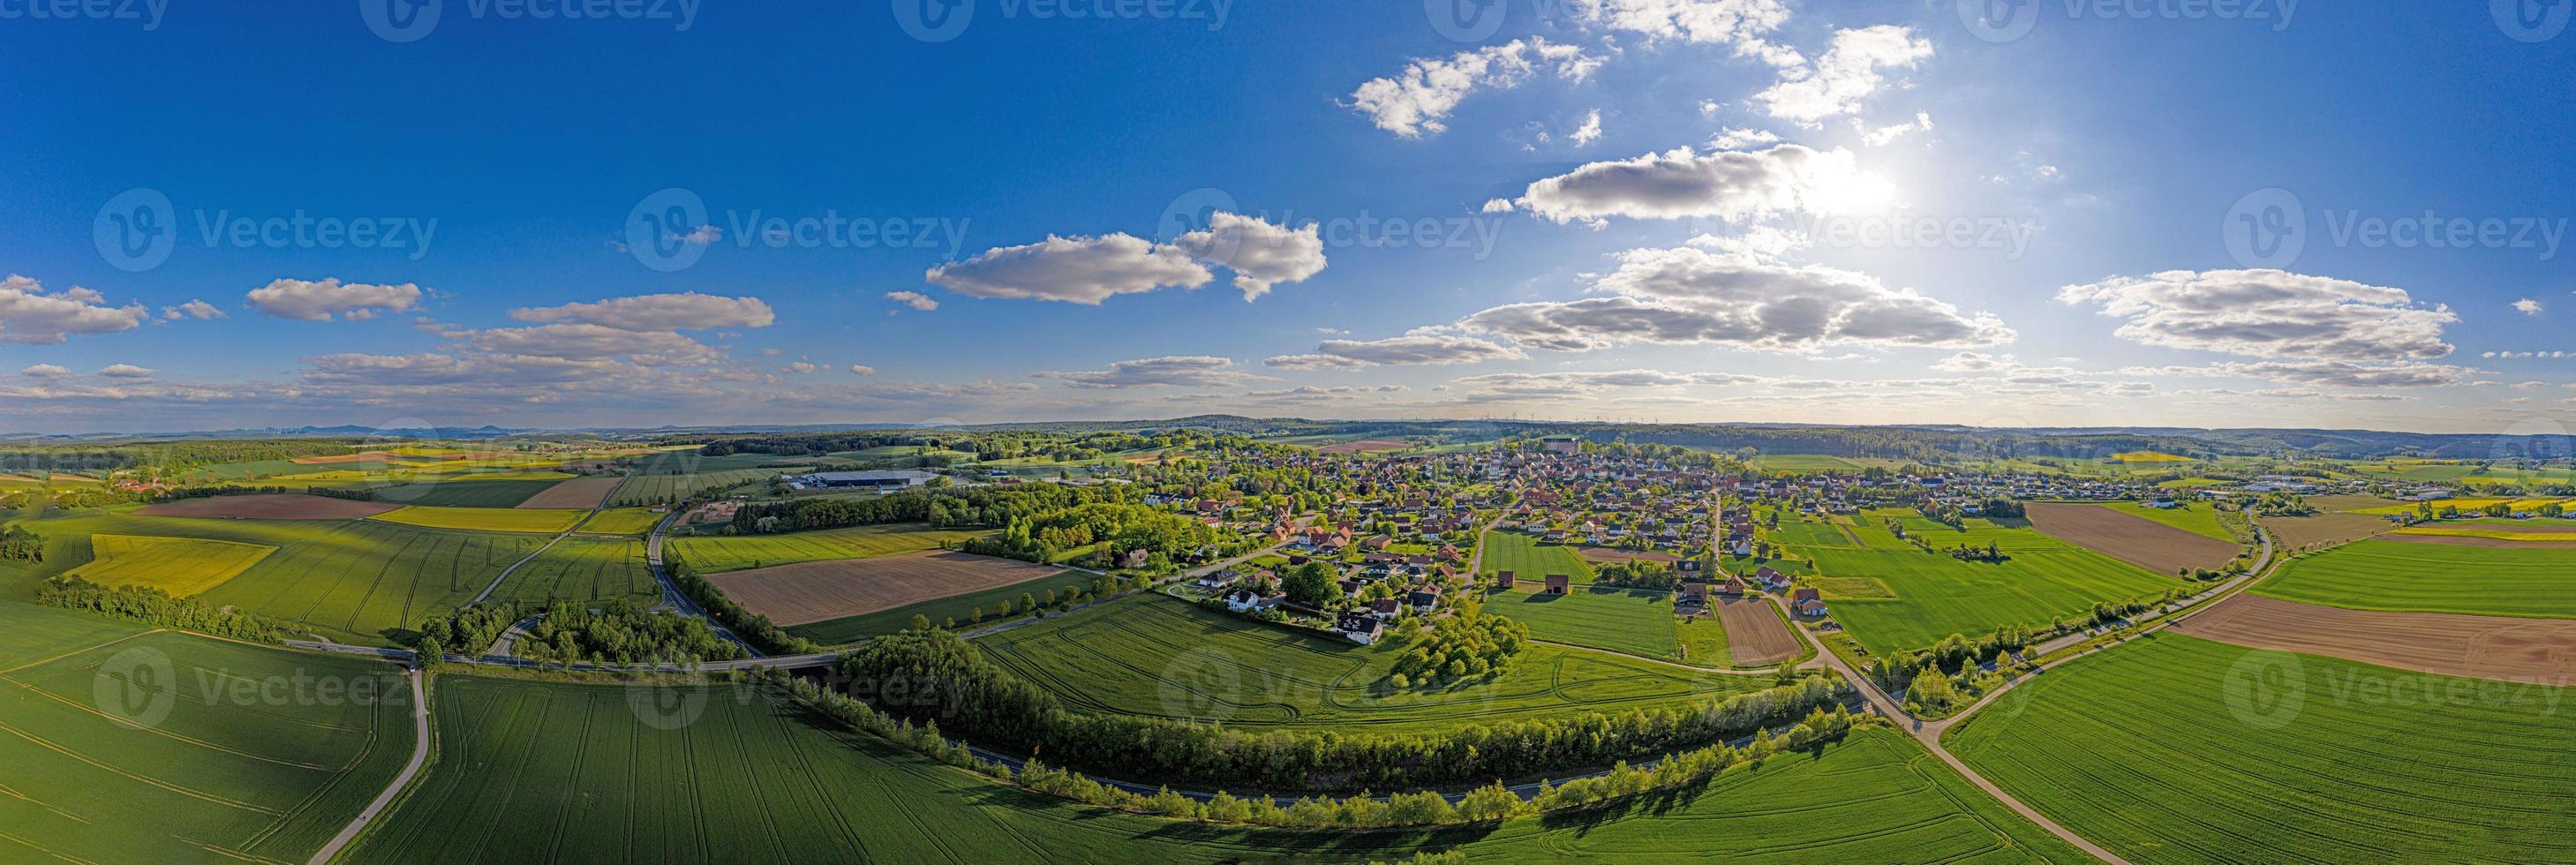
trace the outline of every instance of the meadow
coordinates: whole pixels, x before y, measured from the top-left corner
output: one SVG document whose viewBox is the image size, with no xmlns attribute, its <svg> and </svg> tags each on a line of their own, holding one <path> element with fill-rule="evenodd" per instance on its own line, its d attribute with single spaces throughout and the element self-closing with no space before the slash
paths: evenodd
<svg viewBox="0 0 2576 865">
<path fill-rule="evenodd" d="M 2007 624 L 2043 627 L 2056 617 L 2072 620 L 2089 616 L 2092 604 L 2160 594 L 2181 583 L 2029 529 L 1972 518 L 1955 530 L 1905 511 L 1871 511 L 1855 524 L 1836 527 L 1810 523 L 1794 534 L 1793 552 L 1811 559 L 1822 577 L 1874 577 L 1897 597 L 1890 599 L 1847 599 L 1830 602 L 1831 612 L 1870 653 L 1882 655 L 1926 647 L 1954 633 L 1977 637 Z M 1921 537 L 1941 551 L 1963 544 L 1981 550 L 1992 543 L 2010 558 L 2003 562 L 1962 561 L 1942 552 L 1923 552 L 1896 538 L 1881 521 L 1896 516 L 1911 536 Z"/>
<path fill-rule="evenodd" d="M 703 573 L 717 573 L 815 561 L 875 557 L 940 549 L 991 533 L 983 530 L 934 530 L 923 524 L 895 524 L 765 535 L 667 537 L 665 542 Z"/>
<path fill-rule="evenodd" d="M 1673 611 L 1672 593 L 1576 585 L 1565 595 L 1546 595 L 1535 581 L 1523 579 L 1513 591 L 1496 591 L 1487 595 L 1484 610 L 1526 623 L 1534 639 L 1583 646 L 1667 660 L 1680 660 L 1679 631 Z"/>
<path fill-rule="evenodd" d="M 2367 539 L 2288 562 L 2279 574 L 2253 588 L 2254 593 L 2280 599 L 2363 610 L 2438 612 L 2478 615 L 2576 618 L 2576 548 L 2499 548 Z"/>
<path fill-rule="evenodd" d="M 1237 620 L 1160 594 L 1144 593 L 981 638 L 974 645 L 1016 674 L 1052 692 L 1072 708 L 1134 715 L 1219 721 L 1237 727 L 1292 726 L 1356 732 L 1413 732 L 1576 711 L 1620 712 L 1632 708 L 1681 705 L 1767 687 L 1767 677 L 1691 673 L 1644 661 L 1541 644 L 1528 646 L 1507 672 L 1492 681 L 1476 680 L 1445 688 L 1392 690 L 1384 682 L 1403 650 L 1390 639 L 1365 647 L 1332 635 Z"/>
<path fill-rule="evenodd" d="M 430 528 L 470 531 L 554 534 L 569 530 L 587 515 L 587 511 L 507 508 L 427 507 L 411 506 L 372 516 L 367 519 Z"/>
<path fill-rule="evenodd" d="M 2205 503 L 2193 503 L 2183 507 L 2165 509 L 2150 507 L 2142 503 L 2124 501 L 2101 503 L 2097 506 L 2131 516 L 2142 518 L 2196 534 L 2232 543 L 2244 543 L 2221 524 L 2212 505 Z"/>
<path fill-rule="evenodd" d="M 1541 582 L 1547 574 L 1566 574 L 1576 582 L 1591 582 L 1596 571 L 1576 553 L 1576 547 L 1542 543 L 1538 536 L 1511 531 L 1491 531 L 1484 535 L 1484 547 L 1479 576 L 1487 576 L 1502 571 L 1515 571 L 1516 581 Z"/>
<path fill-rule="evenodd" d="M 102 643 L 47 648 L 49 659 L 0 671 L 0 764 L 9 767 L 0 794 L 0 859 L 104 862 L 303 861 L 346 824 L 399 770 L 413 746 L 410 691 L 397 666 L 374 659 L 286 652 L 163 631 Z M 24 645 L 25 635 L 12 633 L 5 640 Z"/>
<path fill-rule="evenodd" d="M 2028 682 L 1949 733 L 1948 744 L 1963 760 L 2037 810 L 2125 858 L 2141 862 L 2254 862 L 2566 861 L 2576 856 L 2576 763 L 2557 758 L 2576 737 L 2576 718 L 2558 709 L 2565 693 L 2545 687 L 2447 678 L 2306 655 L 2264 653 L 2174 634 L 2158 634 L 2071 663 Z"/>
<path fill-rule="evenodd" d="M 275 551 L 275 547 L 218 540 L 99 534 L 91 536 L 92 561 L 69 572 L 73 576 L 104 586 L 146 586 L 184 597 L 206 591 L 244 572 Z"/>
<path fill-rule="evenodd" d="M 782 470 L 743 468 L 690 473 L 662 474 L 648 473 L 630 477 L 607 501 L 609 507 L 632 507 L 663 503 L 673 503 L 695 496 L 717 492 L 767 480 L 782 474 Z"/>
<path fill-rule="evenodd" d="M 579 526 L 580 532 L 586 534 L 640 535 L 646 534 L 666 515 L 654 513 L 649 508 L 616 508 L 599 511 Z"/>
<path fill-rule="evenodd" d="M 2008 812 L 1900 735 L 1883 729 L 1858 730 L 1843 742 L 1732 769 L 1697 787 L 1568 815 L 1432 830 L 1275 830 L 1170 821 L 1079 806 L 951 769 L 749 691 L 725 687 L 665 696 L 630 687 L 549 683 L 442 676 L 434 703 L 441 755 L 475 755 L 435 762 L 412 794 L 349 852 L 350 862 L 526 861 L 713 862 L 892 861 L 954 863 L 1061 861 L 1180 863 L 1402 860 L 1418 851 L 1458 849 L 1477 862 L 1596 859 L 1626 862 L 1738 861 L 1775 862 L 1906 860 L 1970 863 L 2082 862 L 2082 855 Z M 701 828 L 721 824 L 758 830 L 723 834 Z M 654 712 L 654 705 L 681 706 L 676 717 Z"/>
<path fill-rule="evenodd" d="M 641 539 L 576 536 L 563 539 L 510 574 L 490 598 L 495 602 L 514 601 L 534 606 L 563 601 L 593 603 L 624 597 L 649 602 L 660 596 L 659 584 L 653 579 L 645 557 L 645 544 Z"/>
</svg>

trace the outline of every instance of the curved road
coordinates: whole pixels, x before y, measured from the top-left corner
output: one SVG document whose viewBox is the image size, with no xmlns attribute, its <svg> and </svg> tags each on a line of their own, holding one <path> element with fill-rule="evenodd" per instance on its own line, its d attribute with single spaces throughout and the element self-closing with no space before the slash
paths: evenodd
<svg viewBox="0 0 2576 865">
<path fill-rule="evenodd" d="M 420 671 L 406 670 L 415 706 L 415 747 L 408 763 L 383 791 L 345 827 L 308 860 L 308 865 L 326 865 L 362 833 L 373 820 L 382 814 L 421 771 L 429 754 L 431 743 L 428 709 Z"/>
</svg>

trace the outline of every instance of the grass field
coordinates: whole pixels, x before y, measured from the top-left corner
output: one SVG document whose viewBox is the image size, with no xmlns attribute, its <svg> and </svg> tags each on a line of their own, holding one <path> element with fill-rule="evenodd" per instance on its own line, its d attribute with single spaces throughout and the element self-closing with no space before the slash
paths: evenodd
<svg viewBox="0 0 2576 865">
<path fill-rule="evenodd" d="M 1576 814 L 1432 831 L 1269 830 L 1167 821 L 1076 806 L 943 767 L 865 736 L 818 723 L 801 709 L 731 689 L 710 690 L 687 724 L 646 723 L 654 697 L 623 687 L 487 679 L 441 676 L 434 702 L 442 758 L 422 777 L 419 788 L 346 857 L 359 862 L 553 861 L 658 863 L 859 861 L 960 863 L 1064 861 L 1182 863 L 1402 860 L 1421 850 L 1459 849 L 1475 862 L 1594 860 L 1626 862 L 1743 861 L 2083 862 L 2082 855 L 2013 815 L 1901 735 L 1882 729 L 1857 731 L 1844 742 L 1731 770 L 1702 786 Z M 752 831 L 716 834 L 701 827 L 732 824 Z"/>
<path fill-rule="evenodd" d="M 2254 587 L 2256 594 L 2294 601 L 2365 610 L 2438 612 L 2478 615 L 2576 618 L 2576 549 L 2510 549 L 2366 539 L 2289 562 L 2278 575 Z"/>
<path fill-rule="evenodd" d="M 217 540 L 100 534 L 91 536 L 92 561 L 70 572 L 73 576 L 106 586 L 136 585 L 161 589 L 175 596 L 184 597 L 206 591 L 246 571 L 274 551 L 274 547 Z"/>
<path fill-rule="evenodd" d="M 1770 682 L 1766 677 L 1695 673 L 1610 655 L 1542 645 L 1530 646 L 1503 677 L 1443 689 L 1388 692 L 1383 683 L 1403 649 L 1390 640 L 1362 647 L 1337 637 L 1248 622 L 1207 612 L 1177 599 L 1147 593 L 978 639 L 975 644 L 990 657 L 1077 708 L 1160 717 L 1191 717 L 1241 727 L 1282 726 L 1317 727 L 1347 731 L 1406 732 L 1578 711 L 1616 712 L 1639 707 L 1668 706 L 1757 689 Z"/>
<path fill-rule="evenodd" d="M 528 478 L 519 476 L 485 479 L 469 475 L 382 486 L 376 490 L 375 500 L 396 504 L 438 507 L 487 508 L 513 508 L 570 477 L 559 473 L 546 473 L 542 478 Z"/>
<path fill-rule="evenodd" d="M 471 531 L 555 534 L 571 529 L 588 512 L 576 510 L 549 510 L 505 508 L 423 507 L 403 508 L 369 517 L 373 520 L 432 528 Z"/>
<path fill-rule="evenodd" d="M 2196 461 L 2192 457 L 2152 451 L 2134 451 L 2114 454 L 2111 459 L 2126 463 L 2179 463 Z"/>
<path fill-rule="evenodd" d="M 1753 463 L 1760 470 L 1778 472 L 1823 472 L 1856 471 L 1862 468 L 1860 464 L 1837 456 L 1808 454 L 1789 454 L 1775 455 L 1766 454 L 1756 456 Z"/>
<path fill-rule="evenodd" d="M 648 508 L 633 508 L 617 508 L 600 511 L 580 526 L 581 533 L 588 534 L 644 535 L 666 515 L 653 513 Z"/>
<path fill-rule="evenodd" d="M 1831 603 L 1832 614 L 1873 654 L 1886 654 L 1925 647 L 1953 633 L 1982 637 L 2004 624 L 2044 626 L 2056 617 L 2079 618 L 2089 614 L 2094 601 L 2121 600 L 2160 593 L 2180 583 L 2036 531 L 1972 518 L 1959 531 L 1906 512 L 1871 511 L 1856 525 L 1835 527 L 1807 522 L 1800 533 L 1783 532 L 1797 554 L 1811 558 L 1821 577 L 1875 577 L 1897 596 L 1892 600 L 1850 599 Z M 2002 563 L 1969 562 L 1907 546 L 1884 527 L 1881 520 L 1896 515 L 1911 535 L 1925 538 L 1938 550 L 1963 544 L 1980 549 L 1995 543 L 2010 559 Z"/>
<path fill-rule="evenodd" d="M 2561 758 L 2576 735 L 2576 717 L 2559 710 L 2563 691 L 2403 672 L 2313 656 L 2260 652 L 2173 634 L 2160 634 L 2066 665 L 2020 687 L 1949 734 L 1950 747 L 1966 762 L 2034 808 L 2123 857 L 2140 862 L 2263 862 L 2567 861 L 2576 856 L 2576 763 Z"/>
<path fill-rule="evenodd" d="M 29 666 L 19 663 L 0 675 L 0 766 L 0 860 L 21 861 L 151 862 L 303 861 L 342 827 L 394 776 L 413 748 L 410 691 L 394 665 L 369 659 L 294 653 L 159 631 L 104 645 L 93 643 Z"/>
<path fill-rule="evenodd" d="M 730 489 L 776 477 L 784 472 L 779 469 L 757 469 L 743 468 L 689 473 L 648 473 L 629 478 L 608 501 L 609 507 L 629 507 L 672 502 L 698 494 Z"/>
<path fill-rule="evenodd" d="M 645 544 L 641 539 L 574 536 L 562 540 L 511 574 L 494 593 L 493 600 L 539 605 L 555 602 L 599 602 L 623 597 L 650 602 L 661 594 L 645 560 Z"/>
<path fill-rule="evenodd" d="M 2175 528 L 2231 543 L 2242 543 L 2219 523 L 2216 513 L 2208 503 L 2170 509 L 2153 508 L 2137 502 L 2112 502 L 2099 505 L 2110 510 L 2160 523 Z"/>
<path fill-rule="evenodd" d="M 2397 531 L 2397 535 L 2476 538 L 2517 543 L 2576 543 L 2576 527 L 2562 523 L 2555 527 L 2538 525 L 2520 526 L 2492 525 L 2470 525 L 2447 523 L 2404 528 Z"/>
<path fill-rule="evenodd" d="M 1490 593 L 1483 609 L 1526 623 L 1533 638 L 1669 660 L 1680 660 L 1679 635 L 1673 610 L 1672 593 L 1580 586 L 1563 595 L 1547 595 L 1535 581 L 1521 580 L 1514 591 Z M 1720 665 L 1724 665 L 1724 655 L 1714 655 Z"/>
<path fill-rule="evenodd" d="M 1576 552 L 1577 547 L 1542 543 L 1538 537 L 1515 532 L 1495 531 L 1484 534 L 1485 547 L 1480 566 L 1483 576 L 1507 570 L 1515 572 L 1516 581 L 1539 582 L 1548 574 L 1567 574 L 1577 582 L 1590 582 L 1596 573 Z"/>
<path fill-rule="evenodd" d="M 940 627 L 953 618 L 961 629 L 967 627 L 972 613 L 980 608 L 988 617 L 995 615 L 1001 602 L 1008 601 L 1017 606 L 1023 593 L 1042 598 L 1050 588 L 1061 596 L 1094 589 L 1097 577 L 1077 571 L 1068 571 L 1059 574 L 866 614 L 787 627 L 791 634 L 829 645 L 840 645 L 890 633 L 909 627 L 912 616 L 919 615 Z"/>
<path fill-rule="evenodd" d="M 667 538 L 665 543 L 704 573 L 717 573 L 813 561 L 872 557 L 933 550 L 990 533 L 986 531 L 933 530 L 922 524 L 897 524 L 767 535 L 721 536 Z"/>
</svg>

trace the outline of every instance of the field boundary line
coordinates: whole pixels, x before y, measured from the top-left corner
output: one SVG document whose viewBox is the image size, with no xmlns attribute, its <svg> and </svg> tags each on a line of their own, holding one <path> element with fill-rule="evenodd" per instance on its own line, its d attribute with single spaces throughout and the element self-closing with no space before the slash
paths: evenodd
<svg viewBox="0 0 2576 865">
<path fill-rule="evenodd" d="M 129 640 L 169 630 L 161 627 L 148 630 L 132 634 L 95 645 L 68 651 L 57 655 L 5 670 L 0 670 L 0 676 L 6 676 L 78 655 L 115 645 Z"/>
<path fill-rule="evenodd" d="M 0 721 L 0 730 L 10 733 L 46 749 L 51 750 L 97 768 L 172 792 L 218 804 L 275 816 L 281 813 L 255 804 L 231 800 L 112 766 L 24 731 L 4 721 Z"/>
</svg>

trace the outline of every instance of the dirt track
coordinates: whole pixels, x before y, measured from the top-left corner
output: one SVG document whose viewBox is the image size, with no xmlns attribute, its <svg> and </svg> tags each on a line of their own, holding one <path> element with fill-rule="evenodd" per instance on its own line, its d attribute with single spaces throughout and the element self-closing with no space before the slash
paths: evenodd
<svg viewBox="0 0 2576 865">
<path fill-rule="evenodd" d="M 1722 599 L 1711 593 L 1718 616 L 1726 634 L 1733 662 L 1739 666 L 1755 666 L 1779 663 L 1803 654 L 1804 647 L 1767 601 L 1754 597 Z"/>
<path fill-rule="evenodd" d="M 560 482 L 538 493 L 516 507 L 530 509 L 573 509 L 588 510 L 598 508 L 623 480 L 619 476 L 577 478 Z"/>
<path fill-rule="evenodd" d="M 2174 632 L 2249 647 L 2306 653 L 2434 674 L 2506 681 L 2561 683 L 2576 680 L 2576 620 L 2528 619 L 2448 614 L 2361 611 L 2306 604 L 2244 594 L 2171 625 Z"/>
<path fill-rule="evenodd" d="M 190 499 L 150 506 L 137 511 L 140 515 L 182 517 L 296 520 L 334 520 L 359 519 L 391 511 L 401 507 L 395 504 L 296 494 L 221 496 Z"/>
<path fill-rule="evenodd" d="M 789 626 L 854 616 L 1050 576 L 1064 569 L 1009 560 L 951 552 L 928 552 L 896 556 L 803 563 L 710 576 L 729 598 L 781 625 Z"/>
<path fill-rule="evenodd" d="M 2026 512 L 2034 527 L 2043 533 L 2145 568 L 2159 574 L 2172 574 L 2181 568 L 2219 568 L 2242 552 L 2240 545 L 2091 504 L 2028 503 Z"/>
</svg>

